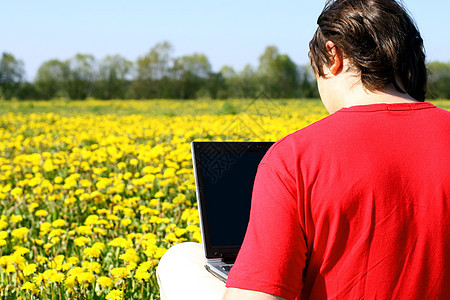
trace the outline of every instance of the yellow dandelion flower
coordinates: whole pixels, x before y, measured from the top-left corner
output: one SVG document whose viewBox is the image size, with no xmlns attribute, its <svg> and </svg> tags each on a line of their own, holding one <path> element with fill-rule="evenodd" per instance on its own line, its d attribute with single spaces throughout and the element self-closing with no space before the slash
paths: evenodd
<svg viewBox="0 0 450 300">
<path fill-rule="evenodd" d="M 34 239 L 32 240 L 33 244 L 40 246 L 44 244 L 44 241 L 40 239 Z"/>
<path fill-rule="evenodd" d="M 0 189 L 2 193 L 8 193 L 11 189 L 11 184 L 8 184 L 3 187 L 3 189 L 0 185 Z"/>
<path fill-rule="evenodd" d="M 128 219 L 122 219 L 121 222 L 122 225 L 126 227 L 127 226 L 131 224 L 132 222 L 132 220 Z"/>
<path fill-rule="evenodd" d="M 89 269 L 90 271 L 95 273 L 97 274 L 101 272 L 101 264 L 97 262 L 92 262 L 89 267 Z"/>
<path fill-rule="evenodd" d="M 79 261 L 78 257 L 76 257 L 72 256 L 73 257 L 70 257 L 66 260 L 71 264 L 77 264 Z"/>
<path fill-rule="evenodd" d="M 137 263 L 133 261 L 132 261 L 128 263 L 126 267 L 128 271 L 132 272 L 135 268 L 136 270 L 137 264 Z"/>
<path fill-rule="evenodd" d="M 198 230 L 197 232 L 194 232 L 193 236 L 193 240 L 199 243 L 201 243 L 202 239 L 201 238 L 201 234 Z"/>
<path fill-rule="evenodd" d="M 181 204 L 185 202 L 186 198 L 187 197 L 183 194 L 179 194 L 174 198 L 173 198 L 172 202 L 176 204 Z"/>
<path fill-rule="evenodd" d="M 8 232 L 6 231 L 0 231 L 0 239 L 7 239 L 8 235 Z"/>
<path fill-rule="evenodd" d="M 66 224 L 65 220 L 61 219 L 58 219 L 54 221 L 51 224 L 52 226 L 56 228 L 65 226 Z"/>
<path fill-rule="evenodd" d="M 86 219 L 84 223 L 86 225 L 97 225 L 98 219 L 99 221 L 99 216 L 97 215 L 89 215 Z"/>
<path fill-rule="evenodd" d="M 8 264 L 5 271 L 7 272 L 5 273 L 12 273 L 16 272 L 16 267 L 15 269 L 14 265 L 10 264 Z"/>
<path fill-rule="evenodd" d="M 34 291 L 36 288 L 36 284 L 34 283 L 29 282 L 25 282 L 22 286 L 21 290 L 22 289 L 23 290 L 27 290 Z"/>
<path fill-rule="evenodd" d="M 98 227 L 94 227 L 93 229 L 94 233 L 104 236 L 107 234 L 107 231 L 103 229 Z"/>
<path fill-rule="evenodd" d="M 74 203 L 76 202 L 76 198 L 74 197 L 69 197 L 65 199 L 64 200 L 64 204 L 68 206 L 69 206 Z"/>
<path fill-rule="evenodd" d="M 70 262 L 66 262 L 68 263 L 63 263 L 61 266 L 61 270 L 64 271 L 66 271 L 70 269 L 72 265 Z"/>
<path fill-rule="evenodd" d="M 119 258 L 123 260 L 128 263 L 135 262 L 135 263 L 139 261 L 140 260 L 138 255 L 137 254 L 135 249 L 131 248 L 130 248 L 126 250 L 125 254 L 120 255 Z"/>
<path fill-rule="evenodd" d="M 65 257 L 64 255 L 57 255 L 53 260 L 54 263 L 59 266 L 62 265 L 63 261 L 64 261 Z"/>
<path fill-rule="evenodd" d="M 29 229 L 25 227 L 20 227 L 22 228 L 14 229 L 11 233 L 11 235 L 17 239 L 19 239 L 20 240 L 25 238 L 29 231 Z"/>
<path fill-rule="evenodd" d="M 84 246 L 91 241 L 91 239 L 86 237 L 79 237 L 74 239 L 74 242 L 76 246 Z"/>
<path fill-rule="evenodd" d="M 157 248 L 154 255 L 153 256 L 154 258 L 158 258 L 157 259 L 162 257 L 163 255 L 167 250 L 168 249 L 161 248 Z"/>
<path fill-rule="evenodd" d="M 107 217 L 108 220 L 116 221 L 121 219 L 115 215 L 109 214 Z"/>
<path fill-rule="evenodd" d="M 12 190 L 11 190 L 10 194 L 14 197 L 16 198 L 22 196 L 23 192 L 23 189 L 19 187 L 16 187 Z"/>
<path fill-rule="evenodd" d="M 58 244 L 60 242 L 60 238 L 58 237 L 55 237 L 51 238 L 50 242 L 53 244 Z"/>
<path fill-rule="evenodd" d="M 84 254 L 89 257 L 94 258 L 99 257 L 101 253 L 101 250 L 97 248 L 92 247 L 88 247 L 83 250 L 83 254 Z"/>
<path fill-rule="evenodd" d="M 150 277 L 150 273 L 149 273 L 145 271 L 143 272 L 135 272 L 137 273 L 133 276 L 138 280 L 142 280 L 147 281 Z"/>
<path fill-rule="evenodd" d="M 97 279 L 97 283 L 101 286 L 105 288 L 110 287 L 113 285 L 113 282 L 111 278 L 105 276 L 101 276 Z"/>
<path fill-rule="evenodd" d="M 165 196 L 165 195 L 162 191 L 158 191 L 154 196 L 156 198 L 160 198 Z"/>
<path fill-rule="evenodd" d="M 85 272 L 78 274 L 77 277 L 80 283 L 84 281 L 90 283 L 95 282 L 95 277 L 92 273 L 88 272 Z"/>
<path fill-rule="evenodd" d="M 130 275 L 130 271 L 126 269 L 128 268 L 118 267 L 120 268 L 114 268 L 111 270 L 111 274 L 116 278 L 123 278 L 121 279 L 128 278 Z"/>
<path fill-rule="evenodd" d="M 122 300 L 123 298 L 123 291 L 121 290 L 113 289 L 115 290 L 111 290 L 106 296 L 106 299 L 113 300 Z"/>
<path fill-rule="evenodd" d="M 45 280 L 50 280 L 50 278 L 56 274 L 57 274 L 57 270 L 53 269 L 49 269 L 45 271 L 44 270 L 43 276 Z"/>
<path fill-rule="evenodd" d="M 42 236 L 46 234 L 51 231 L 52 224 L 51 226 L 51 224 L 47 222 L 43 222 L 40 226 L 40 235 Z"/>
<path fill-rule="evenodd" d="M 23 271 L 24 275 L 27 276 L 28 276 L 35 273 L 37 269 L 37 265 L 35 264 L 29 264 L 25 266 L 22 271 Z"/>
<path fill-rule="evenodd" d="M 33 202 L 31 203 L 30 204 L 28 210 L 30 213 L 33 213 L 36 208 L 40 206 L 38 205 L 40 204 Z"/>
<path fill-rule="evenodd" d="M 109 210 L 105 209 L 97 209 L 97 213 L 100 215 L 105 215 L 109 213 Z"/>
<path fill-rule="evenodd" d="M 91 235 L 92 233 L 91 228 L 88 226 L 80 226 L 76 229 L 78 233 L 87 235 Z"/>
<path fill-rule="evenodd" d="M 64 280 L 65 276 L 63 273 L 57 272 L 57 273 L 52 275 L 50 278 L 50 282 L 60 283 Z"/>
<path fill-rule="evenodd" d="M 67 276 L 76 276 L 84 272 L 84 270 L 80 267 L 74 267 L 74 268 L 70 270 L 67 272 Z"/>
<path fill-rule="evenodd" d="M 39 264 L 45 264 L 48 260 L 48 258 L 40 255 L 36 255 L 38 256 L 36 258 Z"/>
<path fill-rule="evenodd" d="M 5 221 L 4 220 L 0 220 L 0 230 L 7 228 L 9 224 Z"/>
<path fill-rule="evenodd" d="M 41 285 L 41 284 L 44 280 L 45 279 L 43 273 L 38 273 L 37 275 L 33 277 L 33 282 L 37 285 Z"/>
<path fill-rule="evenodd" d="M 92 186 L 92 184 L 89 180 L 83 179 L 80 181 L 80 185 L 84 188 L 87 188 Z"/>
<path fill-rule="evenodd" d="M 186 232 L 187 234 L 187 230 L 183 228 L 176 228 L 174 233 L 175 233 L 176 236 L 179 237 L 183 236 Z"/>
<path fill-rule="evenodd" d="M 174 243 L 178 242 L 178 239 L 174 233 L 171 232 L 169 233 L 165 236 L 165 240 L 169 242 Z"/>
<path fill-rule="evenodd" d="M 70 287 L 70 288 L 74 287 L 77 283 L 77 277 L 74 275 L 71 275 L 67 276 L 64 282 L 66 286 Z"/>
<path fill-rule="evenodd" d="M 153 265 L 151 261 L 144 261 L 146 262 L 142 262 L 139 266 L 136 272 L 145 272 L 149 270 Z"/>
<path fill-rule="evenodd" d="M 38 210 L 35 212 L 35 216 L 42 217 L 44 217 L 48 216 L 48 212 L 45 210 L 44 210 L 40 209 L 42 210 Z"/>
<path fill-rule="evenodd" d="M 51 231 L 48 236 L 50 238 L 52 238 L 56 236 L 60 236 L 64 234 L 65 232 L 66 234 L 66 231 L 62 229 L 58 229 L 60 228 L 56 229 L 51 230 Z"/>
<path fill-rule="evenodd" d="M 84 190 L 82 189 L 78 189 L 75 191 L 75 195 L 78 195 L 76 196 L 83 194 L 84 192 Z"/>
<path fill-rule="evenodd" d="M 122 200 L 122 196 L 121 196 L 117 194 L 113 196 L 112 201 L 115 203 L 117 203 L 121 201 Z M 117 204 L 114 208 L 115 211 L 119 209 L 119 208 L 122 209 L 122 207 L 118 205 Z"/>
<path fill-rule="evenodd" d="M 98 248 L 96 249 L 102 250 L 106 247 L 104 243 L 100 242 L 96 242 L 91 246 L 94 248 Z"/>
<path fill-rule="evenodd" d="M 127 240 L 124 238 L 118 237 L 120 238 L 116 238 L 108 243 L 109 246 L 117 247 L 128 248 L 132 245 L 132 242 Z"/>
<path fill-rule="evenodd" d="M 45 243 L 47 244 L 43 244 L 45 245 L 43 246 L 45 250 L 47 250 L 53 247 L 55 245 L 51 243 Z"/>
<path fill-rule="evenodd" d="M 34 177 L 28 182 L 28 186 L 33 187 L 34 187 L 40 184 L 41 182 L 41 178 L 39 177 Z"/>
<path fill-rule="evenodd" d="M 16 223 L 22 221 L 23 219 L 21 215 L 11 215 L 10 220 L 12 223 Z"/>
</svg>

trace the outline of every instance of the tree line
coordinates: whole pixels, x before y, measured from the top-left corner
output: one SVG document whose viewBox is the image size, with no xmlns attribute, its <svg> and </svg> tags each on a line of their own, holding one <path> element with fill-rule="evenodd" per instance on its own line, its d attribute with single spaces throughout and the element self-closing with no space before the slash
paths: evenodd
<svg viewBox="0 0 450 300">
<path fill-rule="evenodd" d="M 178 99 L 195 99 L 201 97 L 208 97 L 212 99 L 241 98 L 253 98 L 262 91 L 273 98 L 315 98 L 319 97 L 314 75 L 310 67 L 296 65 L 287 54 L 281 54 L 276 46 L 268 46 L 259 57 L 259 64 L 256 68 L 248 64 L 240 71 L 236 71 L 230 66 L 223 66 L 218 72 L 214 72 L 206 55 L 199 53 L 177 57 L 172 57 L 173 47 L 169 42 L 163 42 L 155 45 L 150 51 L 133 62 L 119 55 L 107 56 L 98 61 L 91 54 L 77 54 L 71 58 L 63 61 L 55 59 L 44 62 L 39 68 L 34 80 L 30 82 L 25 81 L 24 63 L 9 53 L 3 53 L 0 62 L 0 99 L 49 99 L 56 98 L 85 99 L 89 97 L 100 99 L 153 99 L 157 98 Z M 433 62 L 428 64 L 429 75 L 429 98 L 450 98 L 450 63 Z"/>
</svg>

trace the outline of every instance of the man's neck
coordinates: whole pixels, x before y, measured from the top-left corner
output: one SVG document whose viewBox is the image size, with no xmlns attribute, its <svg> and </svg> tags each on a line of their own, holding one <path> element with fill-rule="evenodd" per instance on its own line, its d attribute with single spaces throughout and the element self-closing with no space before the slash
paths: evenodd
<svg viewBox="0 0 450 300">
<path fill-rule="evenodd" d="M 418 102 L 406 93 L 402 93 L 397 90 L 391 85 L 389 85 L 382 89 L 374 92 L 369 91 L 362 86 L 362 84 L 357 84 L 351 89 L 344 99 L 343 107 L 347 107 L 359 105 L 364 105 L 384 103 L 390 104 L 397 103 L 411 103 Z"/>
</svg>

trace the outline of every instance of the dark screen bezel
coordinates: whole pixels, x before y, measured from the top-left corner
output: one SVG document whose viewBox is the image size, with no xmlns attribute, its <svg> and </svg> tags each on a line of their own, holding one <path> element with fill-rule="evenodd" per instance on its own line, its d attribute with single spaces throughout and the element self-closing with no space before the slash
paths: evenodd
<svg viewBox="0 0 450 300">
<path fill-rule="evenodd" d="M 212 141 L 193 141 L 191 144 L 192 154 L 196 184 L 196 191 L 199 214 L 202 230 L 202 240 L 206 258 L 222 258 L 234 256 L 238 253 L 241 245 L 236 245 L 224 247 L 212 246 L 207 215 L 208 209 L 206 206 L 206 201 L 199 201 L 199 199 L 205 199 L 204 179 L 203 177 L 201 157 L 203 153 L 235 153 L 258 152 L 265 152 L 272 146 L 274 142 L 246 142 Z"/>
</svg>

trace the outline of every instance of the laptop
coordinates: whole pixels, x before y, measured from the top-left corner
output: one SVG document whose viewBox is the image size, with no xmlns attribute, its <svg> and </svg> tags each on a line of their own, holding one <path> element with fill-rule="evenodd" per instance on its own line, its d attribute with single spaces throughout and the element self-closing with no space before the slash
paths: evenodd
<svg viewBox="0 0 450 300">
<path fill-rule="evenodd" d="M 244 238 L 249 218 L 251 198 L 254 180 L 259 163 L 273 142 L 243 142 L 193 141 L 191 145 L 198 207 L 203 247 L 206 259 L 205 267 L 210 273 L 225 282 L 229 272 L 235 260 Z"/>
</svg>

